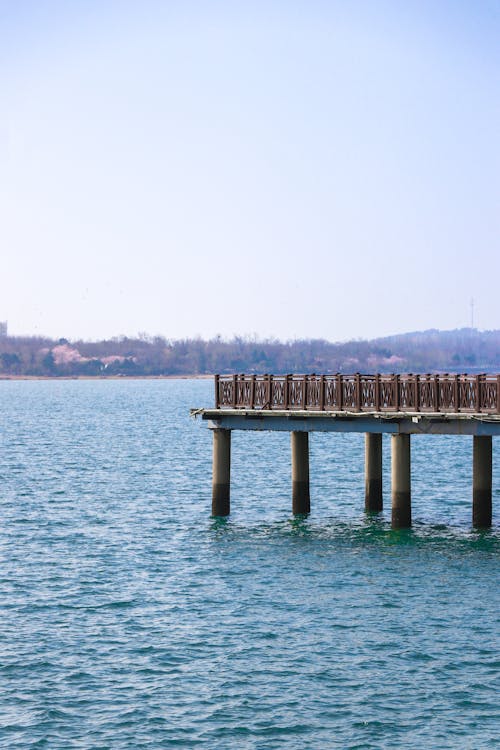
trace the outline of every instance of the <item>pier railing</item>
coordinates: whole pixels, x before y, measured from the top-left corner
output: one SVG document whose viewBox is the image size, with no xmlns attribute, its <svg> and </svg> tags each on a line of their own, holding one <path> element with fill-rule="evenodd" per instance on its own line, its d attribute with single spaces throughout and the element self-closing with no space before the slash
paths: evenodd
<svg viewBox="0 0 500 750">
<path fill-rule="evenodd" d="M 358 412 L 475 413 L 500 414 L 500 375 L 411 374 L 295 375 L 215 375 L 215 391 L 216 409 L 339 411 Z"/>
</svg>

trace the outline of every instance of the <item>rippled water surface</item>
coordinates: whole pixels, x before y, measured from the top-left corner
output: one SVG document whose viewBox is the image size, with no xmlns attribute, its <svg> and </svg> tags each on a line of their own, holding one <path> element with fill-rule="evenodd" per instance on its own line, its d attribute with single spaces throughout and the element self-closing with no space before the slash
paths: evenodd
<svg viewBox="0 0 500 750">
<path fill-rule="evenodd" d="M 305 520 L 291 516 L 289 435 L 236 433 L 233 438 L 232 516 L 227 521 L 210 519 L 211 437 L 205 425 L 188 418 L 189 406 L 211 406 L 213 395 L 210 381 L 47 381 L 0 383 L 1 424 L 0 473 L 0 748 L 214 748 L 271 749 L 492 748 L 500 743 L 498 702 L 499 644 L 498 594 L 500 461 L 494 456 L 494 527 L 489 533 L 471 531 L 471 438 L 416 437 L 412 443 L 414 529 L 408 533 L 390 531 L 389 442 L 384 442 L 386 511 L 370 519 L 363 512 L 363 435 L 313 435 L 311 439 L 312 514 Z"/>
</svg>

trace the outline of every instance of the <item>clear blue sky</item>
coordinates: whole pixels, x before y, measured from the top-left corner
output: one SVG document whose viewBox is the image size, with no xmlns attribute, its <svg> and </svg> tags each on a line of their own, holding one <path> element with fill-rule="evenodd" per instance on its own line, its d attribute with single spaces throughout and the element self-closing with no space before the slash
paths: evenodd
<svg viewBox="0 0 500 750">
<path fill-rule="evenodd" d="M 417 329 L 462 327 L 470 324 L 470 297 L 475 299 L 475 324 L 481 328 L 500 328 L 499 175 L 499 95 L 500 5 L 498 0 L 377 2 L 206 2 L 0 0 L 0 320 L 8 318 L 10 333 L 96 338 L 142 331 L 171 337 L 249 334 L 281 337 L 365 338 Z"/>
</svg>

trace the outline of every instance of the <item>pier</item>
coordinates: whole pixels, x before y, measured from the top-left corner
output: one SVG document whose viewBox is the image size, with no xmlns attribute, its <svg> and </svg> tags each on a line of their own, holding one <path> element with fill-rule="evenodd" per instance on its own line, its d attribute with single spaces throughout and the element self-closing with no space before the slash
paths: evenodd
<svg viewBox="0 0 500 750">
<path fill-rule="evenodd" d="M 411 527 L 411 435 L 473 435 L 472 525 L 477 528 L 488 528 L 492 522 L 492 437 L 500 434 L 500 375 L 435 374 L 375 375 L 254 375 L 215 375 L 215 409 L 193 409 L 192 414 L 201 416 L 213 433 L 213 468 L 212 515 L 225 516 L 230 513 L 231 430 L 282 431 L 291 432 L 291 460 L 292 510 L 294 514 L 310 513 L 309 460 L 309 432 L 365 432 L 365 511 L 380 512 L 383 506 L 382 467 L 382 434 L 391 434 L 391 495 L 393 528 Z"/>
</svg>

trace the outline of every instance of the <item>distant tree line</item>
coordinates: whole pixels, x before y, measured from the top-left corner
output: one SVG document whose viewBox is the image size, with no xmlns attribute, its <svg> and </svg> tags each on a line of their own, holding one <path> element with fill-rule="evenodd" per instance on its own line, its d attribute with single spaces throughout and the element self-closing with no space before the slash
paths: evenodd
<svg viewBox="0 0 500 750">
<path fill-rule="evenodd" d="M 286 342 L 239 337 L 227 341 L 219 337 L 210 340 L 194 339 L 170 340 L 160 336 L 119 337 L 95 342 L 39 337 L 4 336 L 0 338 L 0 374 L 11 376 L 134 376 L 197 375 L 234 372 L 267 373 L 403 372 L 487 372 L 500 371 L 500 331 L 478 331 L 474 329 L 460 329 L 452 331 L 431 330 L 370 340 L 357 340 L 341 343 L 333 343 L 322 339 L 298 340 Z"/>
</svg>

